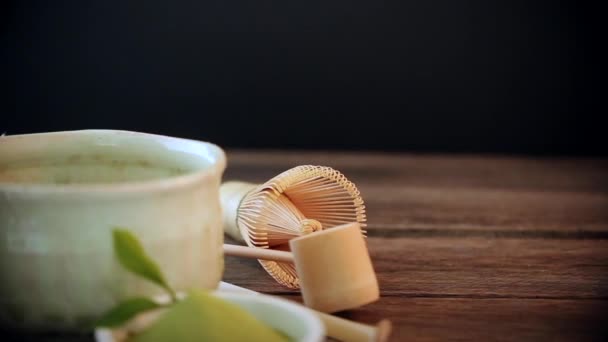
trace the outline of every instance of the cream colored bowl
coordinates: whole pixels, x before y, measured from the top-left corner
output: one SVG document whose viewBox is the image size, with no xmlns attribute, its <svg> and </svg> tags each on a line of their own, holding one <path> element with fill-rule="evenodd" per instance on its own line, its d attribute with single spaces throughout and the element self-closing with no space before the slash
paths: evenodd
<svg viewBox="0 0 608 342">
<path fill-rule="evenodd" d="M 300 305 L 280 298 L 259 294 L 237 293 L 233 291 L 219 291 L 214 294 L 223 299 L 239 306 L 253 315 L 268 326 L 288 336 L 292 342 L 319 342 L 325 340 L 325 327 L 319 318 L 310 310 Z M 127 334 L 119 328 L 114 330 L 108 329 L 97 329 L 95 333 L 96 342 L 123 342 L 124 338 Z M 141 317 L 141 322 L 130 322 L 131 324 L 144 326 L 153 322 L 153 320 L 146 320 L 145 317 Z M 181 328 L 176 325 L 175 329 Z"/>
<path fill-rule="evenodd" d="M 160 289 L 129 274 L 120 267 L 113 254 L 111 232 L 115 226 L 131 230 L 142 242 L 146 250 L 158 263 L 172 285 L 177 289 L 217 287 L 223 271 L 222 243 L 223 239 L 219 186 L 225 165 L 225 155 L 219 147 L 209 143 L 134 132 L 102 130 L 89 130 L 0 137 L 0 278 L 0 325 L 30 330 L 81 330 L 119 300 L 136 295 L 155 295 Z"/>
</svg>

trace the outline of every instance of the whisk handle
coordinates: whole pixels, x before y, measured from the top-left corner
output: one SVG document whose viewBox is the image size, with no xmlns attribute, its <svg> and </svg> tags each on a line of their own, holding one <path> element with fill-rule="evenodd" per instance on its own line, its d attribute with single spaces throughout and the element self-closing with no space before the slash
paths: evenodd
<svg viewBox="0 0 608 342">
<path fill-rule="evenodd" d="M 224 254 L 226 255 L 257 259 L 268 260 L 272 261 L 294 263 L 293 253 L 282 251 L 250 247 L 228 244 L 223 245 Z"/>
<path fill-rule="evenodd" d="M 236 181 L 230 181 L 220 185 L 220 196 L 222 207 L 224 227 L 224 231 L 233 238 L 241 242 L 245 242 L 244 238 L 247 234 L 243 234 L 240 230 L 237 224 L 238 212 L 240 204 L 246 194 L 257 186 L 256 184 Z"/>
</svg>

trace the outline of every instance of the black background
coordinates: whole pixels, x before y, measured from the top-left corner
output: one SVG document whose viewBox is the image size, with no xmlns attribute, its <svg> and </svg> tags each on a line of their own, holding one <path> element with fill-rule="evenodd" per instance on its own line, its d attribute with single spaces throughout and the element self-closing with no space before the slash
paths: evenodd
<svg viewBox="0 0 608 342">
<path fill-rule="evenodd" d="M 226 147 L 355 149 L 420 152 L 502 153 L 544 155 L 608 155 L 597 116 L 604 113 L 603 92 L 597 87 L 600 67 L 597 47 L 606 43 L 591 15 L 595 10 L 573 2 L 547 1 L 359 1 L 227 1 L 111 1 L 26 1 L 2 4 L 1 44 L 2 68 L 6 85 L 2 99 L 0 130 L 9 134 L 88 128 L 110 128 L 143 131 L 212 141 Z"/>
</svg>

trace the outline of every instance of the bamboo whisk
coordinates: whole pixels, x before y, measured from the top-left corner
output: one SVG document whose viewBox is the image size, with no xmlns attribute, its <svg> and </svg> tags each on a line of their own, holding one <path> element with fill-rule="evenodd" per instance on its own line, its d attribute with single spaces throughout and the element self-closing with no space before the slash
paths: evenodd
<svg viewBox="0 0 608 342">
<path fill-rule="evenodd" d="M 341 173 L 329 167 L 304 165 L 288 170 L 261 185 L 239 182 L 227 182 L 220 187 L 226 233 L 252 247 L 282 250 L 289 250 L 288 242 L 290 239 L 351 222 L 359 222 L 363 235 L 366 220 L 364 203 L 356 186 Z M 293 263 L 258 260 L 267 272 L 278 282 L 290 288 L 299 288 L 299 282 Z"/>
</svg>

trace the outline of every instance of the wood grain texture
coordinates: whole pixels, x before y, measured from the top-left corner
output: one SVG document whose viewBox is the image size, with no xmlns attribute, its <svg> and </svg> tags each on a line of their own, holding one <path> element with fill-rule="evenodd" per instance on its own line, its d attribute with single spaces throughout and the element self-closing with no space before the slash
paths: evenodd
<svg viewBox="0 0 608 342">
<path fill-rule="evenodd" d="M 392 341 L 473 340 L 507 341 L 514 340 L 603 340 L 606 336 L 608 301 L 608 161 L 588 159 L 543 159 L 483 156 L 444 156 L 322 152 L 244 151 L 228 151 L 229 165 L 225 178 L 262 182 L 291 167 L 302 164 L 328 165 L 338 169 L 358 185 L 366 204 L 369 223 L 368 244 L 381 287 L 382 297 L 379 302 L 340 315 L 362 322 L 373 323 L 387 316 L 396 324 Z M 227 257 L 224 280 L 259 291 L 278 295 L 300 301 L 298 293 L 275 284 L 256 261 Z"/>
<path fill-rule="evenodd" d="M 564 300 L 530 299 L 446 298 L 405 298 L 385 297 L 378 302 L 351 312 L 340 314 L 345 318 L 373 324 L 380 316 L 390 318 L 395 326 L 391 341 L 443 341 L 447 340 L 478 341 L 603 341 L 608 331 L 606 316 L 608 309 L 608 302 L 601 300 Z"/>
<path fill-rule="evenodd" d="M 419 235 L 426 230 L 428 234 L 488 234 L 512 236 L 540 235 L 608 237 L 608 161 L 579 159 L 524 159 L 501 157 L 380 155 L 361 153 L 309 153 L 253 152 L 229 151 L 229 165 L 225 178 L 262 182 L 291 167 L 304 163 L 332 166 L 346 174 L 359 188 L 366 202 L 370 226 L 390 230 L 401 230 L 403 234 Z"/>
<path fill-rule="evenodd" d="M 328 165 L 340 170 L 359 187 L 367 206 L 368 222 L 368 246 L 380 284 L 382 297 L 378 302 L 338 315 L 357 321 L 372 324 L 389 317 L 394 324 L 393 341 L 608 341 L 608 160 L 580 159 L 542 159 L 486 156 L 453 156 L 287 151 L 228 151 L 228 166 L 224 179 L 263 182 L 291 167 L 303 164 Z M 298 292 L 279 286 L 255 260 L 226 256 L 224 280 L 250 289 L 301 301 Z M 42 340 L 91 341 L 91 336 L 69 336 L 57 335 Z M 24 340 L 9 334 L 8 339 Z"/>
<path fill-rule="evenodd" d="M 497 239 L 485 238 L 375 238 L 368 238 L 368 246 L 377 274 L 383 296 L 426 297 L 514 298 L 555 298 L 608 299 L 608 240 Z M 288 294 L 296 292 L 273 283 L 256 261 L 227 256 L 227 266 L 224 279 L 235 284 L 245 284 L 257 291 Z"/>
</svg>

